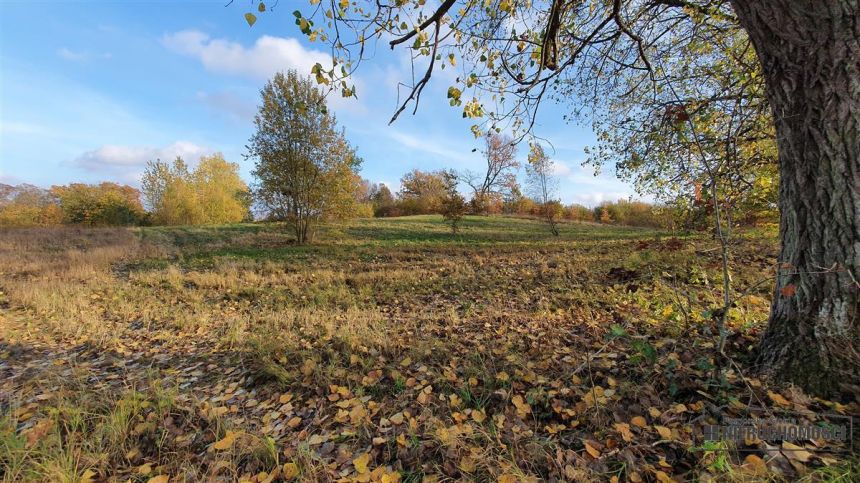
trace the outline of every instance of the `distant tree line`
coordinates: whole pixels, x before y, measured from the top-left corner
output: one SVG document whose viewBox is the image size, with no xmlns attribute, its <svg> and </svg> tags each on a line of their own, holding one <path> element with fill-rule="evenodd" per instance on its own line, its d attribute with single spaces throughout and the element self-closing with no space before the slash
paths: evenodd
<svg viewBox="0 0 860 483">
<path fill-rule="evenodd" d="M 684 220 L 681 210 L 669 205 L 660 205 L 639 201 L 619 200 L 611 202 L 603 202 L 593 208 L 578 204 L 565 204 L 554 198 L 544 203 L 523 194 L 518 187 L 511 194 L 490 196 L 481 201 L 480 205 L 473 203 L 473 199 L 463 201 L 465 213 L 484 215 L 512 215 L 545 219 L 549 211 L 555 220 L 560 220 L 649 227 L 671 228 L 683 226 Z M 427 214 L 444 214 L 451 193 L 445 180 L 450 179 L 450 171 L 423 171 L 414 169 L 400 179 L 401 189 L 395 193 L 383 183 L 366 183 L 366 195 L 361 198 L 369 207 L 374 217 L 394 217 Z"/>
<path fill-rule="evenodd" d="M 311 242 L 318 222 L 351 218 L 441 214 L 456 233 L 465 214 L 487 215 L 502 214 L 540 218 L 556 236 L 560 220 L 674 229 L 705 229 L 713 209 L 707 186 L 697 185 L 693 199 L 679 198 L 666 205 L 624 200 L 604 202 L 592 208 L 577 204 L 563 205 L 558 196 L 558 169 L 540 144 L 531 144 L 525 165 L 526 183 L 523 189 L 518 182 L 517 144 L 509 137 L 494 130 L 480 134 L 484 142 L 482 171 L 423 171 L 415 168 L 401 177 L 399 191 L 395 193 L 387 186 L 362 179 L 359 174 L 362 161 L 327 108 L 326 99 L 313 80 L 289 70 L 275 75 L 261 90 L 261 101 L 254 121 L 255 131 L 246 147 L 246 158 L 255 161 L 251 188 L 239 176 L 239 165 L 226 160 L 220 153 L 203 157 L 193 170 L 181 157 L 169 162 L 158 160 L 148 162 L 139 188 L 107 182 L 99 184 L 74 183 L 45 190 L 29 185 L 0 185 L 0 226 L 42 226 L 62 223 L 92 225 L 187 225 L 232 223 L 260 219 L 285 221 L 294 233 L 298 243 Z M 737 223 L 753 224 L 777 219 L 771 184 L 762 184 L 736 200 Z M 467 188 L 466 197 L 459 190 L 460 185 Z"/>
<path fill-rule="evenodd" d="M 0 226 L 13 227 L 44 226 L 63 224 L 72 224 L 96 226 L 169 225 L 215 224 L 237 222 L 250 219 L 249 207 L 251 202 L 249 189 L 239 176 L 237 164 L 227 162 L 221 154 L 203 157 L 195 169 L 191 170 L 183 159 L 177 157 L 171 164 L 158 160 L 149 162 L 142 177 L 140 190 L 130 186 L 109 182 L 96 184 L 74 183 L 44 189 L 26 184 L 15 186 L 0 184 Z"/>
<path fill-rule="evenodd" d="M 132 187 L 109 182 L 97 184 L 74 183 L 45 189 L 26 184 L 15 186 L 0 184 L 0 226 L 10 227 L 45 226 L 63 224 L 108 225 L 136 225 L 146 221 L 147 215 L 141 203 L 139 191 Z"/>
</svg>

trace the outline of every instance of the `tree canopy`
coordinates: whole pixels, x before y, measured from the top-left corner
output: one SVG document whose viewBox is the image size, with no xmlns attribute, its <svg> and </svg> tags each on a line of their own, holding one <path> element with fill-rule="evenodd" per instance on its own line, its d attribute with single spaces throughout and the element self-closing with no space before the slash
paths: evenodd
<svg viewBox="0 0 860 483">
<path fill-rule="evenodd" d="M 254 174 L 257 181 L 255 193 L 259 203 L 269 217 L 286 220 L 293 226 L 299 244 L 313 239 L 313 223 L 323 219 L 334 219 L 352 216 L 360 207 L 358 201 L 363 182 L 357 173 L 361 160 L 342 132 L 337 129 L 336 119 L 327 109 L 324 96 L 309 79 L 292 70 L 284 74 L 279 72 L 261 90 L 261 105 L 254 121 L 256 129 L 247 147 L 249 157 L 256 159 Z"/>
<path fill-rule="evenodd" d="M 239 175 L 239 164 L 227 162 L 219 152 L 213 155 L 202 157 L 196 168 L 191 171 L 185 161 L 178 157 L 171 163 L 156 160 L 149 163 L 142 177 L 141 184 L 145 200 L 152 213 L 153 221 L 157 224 L 170 225 L 235 223 L 249 218 L 249 208 L 250 200 L 248 187 Z"/>
</svg>

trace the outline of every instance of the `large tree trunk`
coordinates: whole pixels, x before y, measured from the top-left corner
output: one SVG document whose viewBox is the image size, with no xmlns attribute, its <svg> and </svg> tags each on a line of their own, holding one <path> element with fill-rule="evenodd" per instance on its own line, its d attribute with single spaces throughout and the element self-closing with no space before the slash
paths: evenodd
<svg viewBox="0 0 860 483">
<path fill-rule="evenodd" d="M 751 38 L 763 68 L 778 141 L 780 173 L 780 225 L 781 249 L 776 287 L 768 326 L 761 343 L 759 360 L 763 369 L 781 380 L 793 382 L 815 394 L 832 396 L 842 391 L 856 395 L 860 392 L 860 284 L 860 92 L 860 7 L 856 0 L 731 0 L 739 20 Z"/>
</svg>

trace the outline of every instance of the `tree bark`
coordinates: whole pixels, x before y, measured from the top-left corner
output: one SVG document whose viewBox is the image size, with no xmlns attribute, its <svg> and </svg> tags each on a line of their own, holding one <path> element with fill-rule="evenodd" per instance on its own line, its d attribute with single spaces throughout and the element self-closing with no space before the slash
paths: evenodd
<svg viewBox="0 0 860 483">
<path fill-rule="evenodd" d="M 860 393 L 860 309 L 860 157 L 860 7 L 855 0 L 731 0 L 742 27 L 748 32 L 762 65 L 775 124 L 779 152 L 780 186 L 779 198 L 781 246 L 776 284 L 768 326 L 759 347 L 759 361 L 763 370 L 780 380 L 794 382 L 811 393 L 826 396 Z"/>
</svg>

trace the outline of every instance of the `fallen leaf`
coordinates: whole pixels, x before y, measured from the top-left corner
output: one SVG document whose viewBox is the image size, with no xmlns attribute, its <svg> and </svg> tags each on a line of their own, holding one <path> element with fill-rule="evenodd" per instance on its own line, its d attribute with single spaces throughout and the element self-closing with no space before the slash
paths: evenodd
<svg viewBox="0 0 860 483">
<path fill-rule="evenodd" d="M 224 450 L 228 449 L 232 447 L 236 440 L 242 433 L 235 431 L 227 431 L 224 437 L 220 440 L 212 444 L 212 448 L 216 450 Z"/>
<path fill-rule="evenodd" d="M 782 445 L 782 452 L 787 458 L 805 463 L 809 461 L 814 455 L 810 452 L 806 450 L 802 447 L 783 440 Z"/>
<path fill-rule="evenodd" d="M 659 470 L 654 473 L 657 480 L 658 481 L 662 483 L 673 483 L 673 480 L 664 472 Z"/>
<path fill-rule="evenodd" d="M 596 459 L 600 457 L 600 451 L 587 441 L 584 441 L 584 446 L 589 455 Z"/>
<path fill-rule="evenodd" d="M 356 470 L 359 474 L 367 473 L 368 469 L 368 464 L 370 460 L 370 453 L 363 453 L 362 455 L 352 460 L 354 466 Z"/>
<path fill-rule="evenodd" d="M 645 428 L 647 426 L 647 422 L 645 418 L 641 416 L 636 416 L 631 419 L 631 424 L 641 428 Z"/>
<path fill-rule="evenodd" d="M 672 431 L 668 428 L 664 426 L 656 425 L 655 424 L 654 428 L 664 440 L 671 440 L 672 438 Z"/>
<path fill-rule="evenodd" d="M 89 483 L 93 482 L 95 477 L 96 477 L 96 472 L 91 469 L 87 469 L 82 474 L 80 479 L 80 483 Z"/>
<path fill-rule="evenodd" d="M 325 436 L 319 435 L 317 434 L 313 434 L 308 440 L 308 444 L 311 445 L 316 445 L 321 444 L 327 441 L 329 439 Z"/>
<path fill-rule="evenodd" d="M 623 423 L 615 423 L 614 426 L 616 430 L 621 434 L 624 441 L 629 442 L 633 440 L 633 434 L 631 433 L 629 424 Z"/>
<path fill-rule="evenodd" d="M 290 462 L 292 463 L 285 463 L 282 468 L 282 475 L 285 480 L 289 480 L 295 478 L 299 475 L 299 469 L 298 464 Z"/>
<path fill-rule="evenodd" d="M 772 391 L 768 391 L 768 395 L 771 400 L 776 403 L 783 406 L 791 406 L 791 403 L 780 394 Z"/>
<path fill-rule="evenodd" d="M 743 471 L 753 475 L 763 475 L 768 472 L 766 464 L 764 460 L 758 456 L 753 454 L 748 454 L 744 459 L 742 466 Z"/>
</svg>

